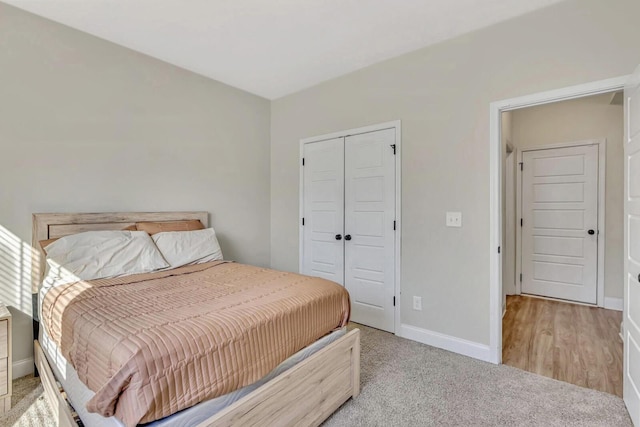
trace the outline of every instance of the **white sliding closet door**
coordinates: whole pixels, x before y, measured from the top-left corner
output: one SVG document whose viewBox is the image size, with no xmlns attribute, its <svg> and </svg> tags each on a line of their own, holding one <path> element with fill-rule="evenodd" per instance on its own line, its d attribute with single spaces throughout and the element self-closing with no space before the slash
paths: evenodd
<svg viewBox="0 0 640 427">
<path fill-rule="evenodd" d="M 345 285 L 351 296 L 352 321 L 394 333 L 395 251 L 395 156 L 395 128 L 345 137 Z"/>
<path fill-rule="evenodd" d="M 344 137 L 328 140 L 305 144 L 304 149 L 304 224 L 303 273 L 308 275 L 321 277 L 344 285 L 344 247 L 342 238 L 344 223 Z"/>
</svg>

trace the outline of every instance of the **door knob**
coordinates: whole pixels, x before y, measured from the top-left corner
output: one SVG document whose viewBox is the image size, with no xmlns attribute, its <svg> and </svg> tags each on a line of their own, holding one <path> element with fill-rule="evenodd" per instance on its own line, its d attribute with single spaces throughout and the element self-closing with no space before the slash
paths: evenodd
<svg viewBox="0 0 640 427">
<path fill-rule="evenodd" d="M 592 229 L 589 229 L 588 232 L 589 235 L 594 235 L 595 233 L 596 232 Z"/>
<path fill-rule="evenodd" d="M 348 234 L 344 236 L 345 240 L 350 241 L 352 237 L 350 237 L 352 236 Z"/>
<path fill-rule="evenodd" d="M 342 240 L 342 235 L 340 234 L 336 234 L 335 237 L 336 240 Z"/>
</svg>

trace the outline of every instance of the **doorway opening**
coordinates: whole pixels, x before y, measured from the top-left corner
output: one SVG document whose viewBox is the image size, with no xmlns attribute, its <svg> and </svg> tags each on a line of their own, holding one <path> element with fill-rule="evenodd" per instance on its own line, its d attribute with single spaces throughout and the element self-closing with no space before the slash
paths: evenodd
<svg viewBox="0 0 640 427">
<path fill-rule="evenodd" d="M 502 168 L 502 245 L 504 249 L 502 263 L 503 292 L 502 363 L 574 384 L 622 396 L 622 341 L 619 335 L 622 318 L 624 273 L 623 254 L 624 111 L 620 90 L 501 112 Z"/>
<path fill-rule="evenodd" d="M 631 87 L 637 80 L 631 75 L 619 77 L 552 90 L 494 102 L 490 104 L 489 150 L 490 166 L 490 220 L 489 261 L 490 286 L 489 311 L 490 332 L 489 341 L 489 361 L 499 365 L 502 361 L 502 330 L 503 300 L 502 255 L 501 251 L 502 241 L 502 205 L 503 200 L 501 192 L 503 178 L 501 128 L 501 116 L 503 112 L 561 101 L 624 90 L 626 86 Z M 625 113 L 627 121 L 636 119 L 625 107 Z M 625 240 L 630 231 L 625 229 Z M 625 180 L 627 177 L 627 168 L 625 168 Z M 625 203 L 626 209 L 629 203 Z M 625 104 L 627 99 L 625 93 Z"/>
</svg>

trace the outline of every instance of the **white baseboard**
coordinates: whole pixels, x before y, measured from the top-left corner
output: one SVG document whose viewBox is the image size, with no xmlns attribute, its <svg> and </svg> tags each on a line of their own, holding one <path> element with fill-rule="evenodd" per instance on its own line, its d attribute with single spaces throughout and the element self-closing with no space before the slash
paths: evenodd
<svg viewBox="0 0 640 427">
<path fill-rule="evenodd" d="M 624 303 L 622 298 L 605 297 L 604 302 L 604 308 L 619 311 L 623 311 Z"/>
<path fill-rule="evenodd" d="M 12 367 L 12 375 L 13 379 L 20 378 L 27 375 L 33 374 L 34 370 L 34 358 L 28 358 L 13 362 Z"/>
<path fill-rule="evenodd" d="M 409 339 L 425 344 L 477 359 L 489 362 L 491 359 L 490 348 L 489 346 L 440 333 L 405 324 L 402 324 L 400 330 L 400 336 Z"/>
</svg>

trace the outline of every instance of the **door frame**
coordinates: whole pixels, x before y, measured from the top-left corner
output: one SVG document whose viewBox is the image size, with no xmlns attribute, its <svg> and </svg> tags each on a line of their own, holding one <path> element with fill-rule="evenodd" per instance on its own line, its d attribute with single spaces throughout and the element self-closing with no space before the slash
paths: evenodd
<svg viewBox="0 0 640 427">
<path fill-rule="evenodd" d="M 606 230 L 605 224 L 606 196 L 606 150 L 607 142 L 605 138 L 598 138 L 586 140 L 529 147 L 518 151 L 517 162 L 519 166 L 523 161 L 523 156 L 525 152 L 593 145 L 598 145 L 598 199 L 597 228 L 598 232 L 597 239 L 597 274 L 596 278 L 597 288 L 597 298 L 595 306 L 605 308 L 604 285 L 604 281 Z M 522 274 L 522 227 L 517 227 L 517 220 L 516 223 L 516 275 Z M 522 190 L 523 178 L 521 169 L 517 167 L 516 200 L 516 218 L 522 218 Z M 516 295 L 522 294 L 522 281 L 516 280 Z M 580 304 L 584 303 L 574 302 Z"/>
<path fill-rule="evenodd" d="M 394 282 L 394 294 L 396 303 L 394 307 L 394 331 L 395 335 L 400 335 L 401 319 L 401 250 L 402 237 L 401 192 L 402 141 L 401 132 L 401 119 L 387 122 L 315 136 L 300 139 L 299 156 L 299 250 L 299 272 L 303 272 L 304 240 L 304 232 L 302 222 L 304 214 L 304 172 L 303 167 L 304 145 L 308 143 L 319 142 L 326 140 L 390 129 L 395 129 L 395 193 L 396 231 L 394 237 L 395 269 Z"/>
<path fill-rule="evenodd" d="M 618 77 L 541 92 L 514 98 L 491 102 L 489 108 L 489 193 L 490 217 L 489 228 L 490 232 L 489 245 L 489 266 L 490 280 L 489 287 L 490 309 L 489 318 L 490 334 L 489 338 L 490 352 L 489 361 L 495 364 L 502 364 L 502 266 L 500 250 L 502 239 L 502 175 L 501 113 L 507 111 L 579 98 L 622 90 L 629 79 L 630 75 Z"/>
<path fill-rule="evenodd" d="M 508 271 L 512 276 L 506 278 L 506 283 L 509 287 L 510 293 L 505 292 L 505 277 L 503 276 L 502 290 L 503 298 L 509 295 L 517 294 L 517 285 L 516 277 L 517 273 L 516 264 L 517 251 L 516 222 L 516 199 L 517 195 L 516 186 L 516 165 L 518 161 L 518 148 L 513 146 L 509 140 L 507 140 L 507 146 L 510 146 L 512 151 L 506 155 L 505 162 L 505 199 L 502 203 L 509 202 L 504 210 L 507 217 L 505 220 L 505 235 L 503 252 L 504 257 L 513 261 L 513 266 L 512 271 Z M 506 314 L 506 301 L 503 299 L 502 315 Z"/>
</svg>

